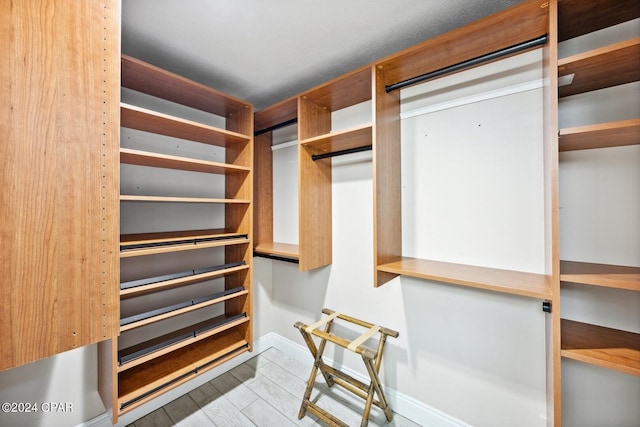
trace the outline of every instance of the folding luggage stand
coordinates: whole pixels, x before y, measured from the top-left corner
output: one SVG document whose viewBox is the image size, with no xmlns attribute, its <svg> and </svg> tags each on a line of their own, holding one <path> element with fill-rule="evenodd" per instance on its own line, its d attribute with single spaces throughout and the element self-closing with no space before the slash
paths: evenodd
<svg viewBox="0 0 640 427">
<path fill-rule="evenodd" d="M 318 370 L 322 373 L 329 387 L 337 384 L 366 400 L 361 423 L 361 427 L 367 426 L 372 403 L 382 409 L 388 421 L 392 421 L 392 413 L 382 389 L 378 375 L 381 364 L 382 355 L 387 336 L 398 337 L 398 332 L 341 314 L 325 308 L 321 311 L 328 316 L 313 324 L 307 325 L 297 321 L 294 326 L 299 329 L 315 361 L 313 365 L 298 416 L 301 420 L 305 415 L 307 410 L 332 426 L 347 426 L 347 424 L 310 401 L 311 394 Z M 366 384 L 345 373 L 325 364 L 322 357 L 327 342 L 330 342 L 348 350 L 359 354 L 362 358 L 370 378 L 370 383 Z M 333 322 L 335 318 L 369 329 L 352 342 L 331 333 Z M 370 349 L 362 344 L 379 332 L 379 338 L 377 350 Z M 312 339 L 312 334 L 321 339 L 318 347 Z M 319 329 L 324 325 L 324 330 Z"/>
</svg>

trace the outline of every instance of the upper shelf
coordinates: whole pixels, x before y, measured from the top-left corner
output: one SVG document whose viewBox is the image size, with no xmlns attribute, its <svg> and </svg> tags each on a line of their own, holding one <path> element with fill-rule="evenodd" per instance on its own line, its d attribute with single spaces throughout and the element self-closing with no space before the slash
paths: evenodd
<svg viewBox="0 0 640 427">
<path fill-rule="evenodd" d="M 559 96 L 564 97 L 610 87 L 640 80 L 640 37 L 638 37 L 558 60 L 558 73 L 560 77 L 574 74 L 572 83 L 559 87 Z"/>
<path fill-rule="evenodd" d="M 310 148 L 319 153 L 332 152 L 362 147 L 372 144 L 372 124 L 365 124 L 367 125 L 358 126 L 347 129 L 326 134 L 310 138 L 300 141 L 300 145 Z"/>
<path fill-rule="evenodd" d="M 122 55 L 121 65 L 122 69 L 121 85 L 127 88 L 214 114 L 220 116 L 227 117 L 238 111 L 250 108 L 249 104 L 241 100 L 218 91 L 202 84 L 195 82 L 152 65 L 126 55 Z"/>
<path fill-rule="evenodd" d="M 590 263 L 569 261 L 561 261 L 560 268 L 561 273 L 560 276 L 561 281 L 616 288 L 636 291 L 640 291 L 640 267 L 635 267 L 612 265 Z"/>
<path fill-rule="evenodd" d="M 231 131 L 221 129 L 200 123 L 168 115 L 132 105 L 121 103 L 121 126 L 127 128 L 179 138 L 224 147 L 248 142 L 250 137 Z"/>
<path fill-rule="evenodd" d="M 421 259 L 403 257 L 401 260 L 378 266 L 378 271 L 449 283 L 522 296 L 544 299 L 550 299 L 552 295 L 551 284 L 549 278 L 542 274 L 514 271 L 467 265 Z"/>
<path fill-rule="evenodd" d="M 631 119 L 622 121 L 590 125 L 561 129 L 559 136 L 559 151 L 565 151 L 611 147 L 640 144 L 640 119 Z"/>
<path fill-rule="evenodd" d="M 344 75 L 312 89 L 300 96 L 314 103 L 331 111 L 335 111 L 370 100 L 373 92 L 372 83 L 372 68 L 368 66 Z"/>
<path fill-rule="evenodd" d="M 559 41 L 563 41 L 631 20 L 640 17 L 640 3 L 636 0 L 563 0 L 558 2 L 558 20 L 560 24 L 558 30 Z"/>
<path fill-rule="evenodd" d="M 640 375 L 640 334 L 568 320 L 562 318 L 561 329 L 561 355 L 568 358 L 638 376 Z"/>
<path fill-rule="evenodd" d="M 276 242 L 264 242 L 266 243 L 261 243 L 255 246 L 254 253 L 260 255 L 275 256 L 282 257 L 290 259 L 295 260 L 299 259 L 299 246 L 295 244 L 282 243 Z"/>
<path fill-rule="evenodd" d="M 224 174 L 250 171 L 249 167 L 240 166 L 208 161 L 155 153 L 125 148 L 120 148 L 120 162 L 126 164 L 188 171 L 218 174 Z"/>
</svg>

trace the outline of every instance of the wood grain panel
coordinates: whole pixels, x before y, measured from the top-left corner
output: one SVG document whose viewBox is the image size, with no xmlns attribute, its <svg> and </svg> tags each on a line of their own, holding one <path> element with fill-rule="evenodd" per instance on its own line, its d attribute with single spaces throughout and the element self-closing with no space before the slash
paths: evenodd
<svg viewBox="0 0 640 427">
<path fill-rule="evenodd" d="M 565 151 L 611 147 L 640 144 L 640 119 L 631 119 L 622 121 L 582 126 L 571 128 L 565 128 L 560 130 L 560 134 L 559 151 Z"/>
<path fill-rule="evenodd" d="M 297 110 L 298 106 L 297 95 L 272 105 L 255 113 L 254 120 L 254 124 L 256 132 L 294 120 L 297 120 L 298 115 Z"/>
<path fill-rule="evenodd" d="M 0 68 L 0 95 L 2 99 L 0 118 L 0 186 L 0 242 L 2 279 L 0 283 L 0 371 L 115 336 L 118 328 L 118 261 L 117 252 L 119 207 L 118 203 L 119 87 L 119 36 L 120 2 L 115 0 L 65 2 L 43 0 L 37 2 L 23 1 L 6 4 L 0 16 L 3 58 Z"/>
<path fill-rule="evenodd" d="M 254 207 L 254 244 L 257 248 L 258 245 L 268 243 L 273 241 L 273 156 L 271 147 L 272 141 L 272 133 L 270 132 L 254 137 L 254 150 L 255 154 L 254 167 L 254 183 L 255 195 L 253 203 Z"/>
<path fill-rule="evenodd" d="M 613 265 L 568 261 L 561 261 L 561 281 L 622 289 L 640 291 L 640 267 L 636 267 Z"/>
<path fill-rule="evenodd" d="M 562 0 L 558 2 L 558 18 L 561 23 L 558 30 L 559 36 L 559 41 L 562 41 L 583 35 L 640 17 L 640 3 L 636 0 Z"/>
</svg>

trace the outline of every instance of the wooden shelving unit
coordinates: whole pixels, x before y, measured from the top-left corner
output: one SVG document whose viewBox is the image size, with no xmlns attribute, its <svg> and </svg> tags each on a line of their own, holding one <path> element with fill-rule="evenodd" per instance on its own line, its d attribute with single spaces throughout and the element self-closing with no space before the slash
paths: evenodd
<svg viewBox="0 0 640 427">
<path fill-rule="evenodd" d="M 570 359 L 634 375 L 640 375 L 640 334 L 572 320 L 562 319 L 554 329 L 561 342 L 561 350 L 555 363 L 559 367 L 561 359 Z M 558 89 L 559 98 L 591 92 L 640 80 L 640 38 L 635 37 L 557 60 L 559 78 L 572 75 L 574 81 Z M 564 0 L 558 3 L 558 41 L 565 41 L 600 30 L 635 19 L 640 18 L 640 3 L 632 0 L 615 1 L 611 0 L 601 0 L 586 2 L 578 0 Z M 640 117 L 621 121 L 598 123 L 559 130 L 559 151 L 598 149 L 640 144 Z M 569 283 L 640 292 L 640 267 L 562 260 L 560 264 L 560 284 Z M 562 375 L 558 367 L 554 399 L 556 412 L 560 411 L 562 398 Z M 631 191 L 638 191 L 637 185 L 630 183 Z M 556 426 L 562 423 L 562 417 L 556 416 Z"/>
<path fill-rule="evenodd" d="M 127 315 L 120 320 L 120 334 L 142 331 L 142 335 L 128 335 L 127 348 L 121 348 L 122 336 L 100 347 L 101 366 L 100 389 L 104 401 L 111 405 L 114 423 L 118 416 L 183 383 L 193 377 L 251 348 L 252 340 L 251 315 L 252 223 L 253 114 L 251 105 L 128 56 L 122 56 L 122 85 L 126 88 L 224 118 L 226 126 L 221 128 L 128 104 L 121 103 L 121 126 L 151 134 L 163 135 L 203 144 L 224 148 L 225 162 L 217 162 L 120 147 L 120 163 L 146 168 L 167 169 L 220 175 L 224 176 L 224 197 L 186 197 L 169 194 L 120 194 L 120 203 L 144 203 L 150 208 L 161 212 L 166 203 L 177 203 L 185 209 L 194 204 L 220 204 L 224 206 L 224 229 L 159 231 L 135 234 L 123 234 L 120 239 L 120 258 L 179 255 L 185 251 L 215 250 L 224 252 L 224 264 L 160 274 L 150 270 L 148 276 L 120 284 L 120 301 L 140 298 L 142 302 L 153 294 L 156 308 Z M 212 309 L 225 312 L 186 327 L 180 327 L 163 335 L 149 338 L 148 328 L 160 322 L 164 325 L 197 313 L 208 316 Z M 203 296 L 202 291 L 193 294 L 194 286 L 213 279 L 224 281 L 224 291 Z M 183 300 L 157 307 L 159 293 L 179 287 Z"/>
</svg>

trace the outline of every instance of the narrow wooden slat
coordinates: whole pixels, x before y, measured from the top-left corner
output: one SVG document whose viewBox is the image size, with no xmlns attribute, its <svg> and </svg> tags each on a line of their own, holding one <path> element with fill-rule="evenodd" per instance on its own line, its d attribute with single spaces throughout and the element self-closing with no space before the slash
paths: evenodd
<svg viewBox="0 0 640 427">
<path fill-rule="evenodd" d="M 640 3 L 636 0 L 562 0 L 558 2 L 558 13 L 560 25 L 558 29 L 559 37 L 559 42 L 583 35 L 640 17 Z"/>
<path fill-rule="evenodd" d="M 559 96 L 564 97 L 596 90 L 628 83 L 640 80 L 640 37 L 639 37 L 558 60 L 558 76 L 573 75 L 573 80 L 571 84 L 559 86 Z"/>
<path fill-rule="evenodd" d="M 565 128 L 560 130 L 559 151 L 569 151 L 587 149 L 613 147 L 640 144 L 640 118 L 621 121 L 582 126 L 570 128 Z"/>
<path fill-rule="evenodd" d="M 592 263 L 569 261 L 561 261 L 561 281 L 569 282 L 637 291 L 640 291 L 640 267 L 636 267 L 613 265 Z"/>
<path fill-rule="evenodd" d="M 179 170 L 217 174 L 238 173 L 245 173 L 250 171 L 250 167 L 239 166 L 216 162 L 188 158 L 124 148 L 120 148 L 120 164 L 126 164 Z"/>
<path fill-rule="evenodd" d="M 165 246 L 152 247 L 126 250 L 120 252 L 120 258 L 151 255 L 184 251 L 195 250 L 217 247 L 223 247 L 246 244 L 250 242 L 249 238 L 241 237 L 233 238 L 203 242 L 196 244 L 188 243 Z"/>
<path fill-rule="evenodd" d="M 248 199 L 232 199 L 210 198 L 181 197 L 161 196 L 126 195 L 125 195 L 120 195 L 120 201 L 127 202 L 125 201 L 146 202 L 161 202 L 184 203 L 192 203 L 237 204 L 248 204 L 252 202 Z"/>
<path fill-rule="evenodd" d="M 134 90 L 224 117 L 250 106 L 245 102 L 209 87 L 137 59 L 123 54 L 121 59 L 122 75 L 122 86 Z"/>
<path fill-rule="evenodd" d="M 121 245 L 145 244 L 169 242 L 188 239 L 201 239 L 232 236 L 238 234 L 227 232 L 223 229 L 208 229 L 204 230 L 190 230 L 165 232 L 147 233 L 125 234 L 121 235 L 120 239 Z"/>
<path fill-rule="evenodd" d="M 372 144 L 372 124 L 365 124 L 350 128 L 314 137 L 300 141 L 300 144 L 312 150 L 316 154 L 318 154 L 363 147 Z"/>
<path fill-rule="evenodd" d="M 552 297 L 550 278 L 542 274 L 506 270 L 420 259 L 405 257 L 398 261 L 379 266 L 379 270 L 386 272 L 437 281 L 476 288 L 540 299 L 548 299 Z"/>
<path fill-rule="evenodd" d="M 250 137 L 234 132 L 221 129 L 215 127 L 146 109 L 141 107 L 121 103 L 121 126 L 127 128 L 163 135 L 217 146 L 226 147 L 236 144 L 246 143 L 250 141 Z"/>
<path fill-rule="evenodd" d="M 561 323 L 562 335 L 562 356 L 568 358 L 634 375 L 640 376 L 640 334 L 563 319 Z"/>
</svg>

